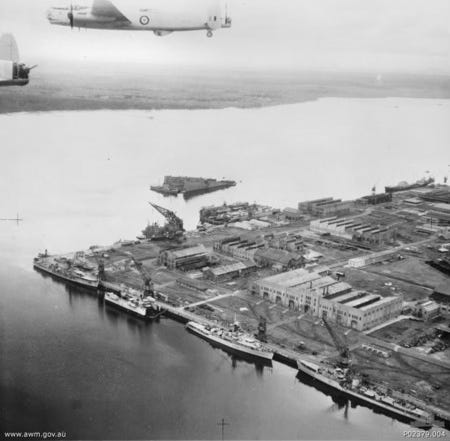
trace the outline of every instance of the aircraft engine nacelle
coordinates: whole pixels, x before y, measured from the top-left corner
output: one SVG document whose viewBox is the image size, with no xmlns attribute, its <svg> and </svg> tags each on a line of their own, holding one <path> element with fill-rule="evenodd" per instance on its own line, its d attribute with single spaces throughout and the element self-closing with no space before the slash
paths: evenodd
<svg viewBox="0 0 450 441">
<path fill-rule="evenodd" d="M 155 30 L 154 33 L 155 35 L 160 37 L 168 35 L 172 33 L 172 31 L 162 30 Z"/>
</svg>

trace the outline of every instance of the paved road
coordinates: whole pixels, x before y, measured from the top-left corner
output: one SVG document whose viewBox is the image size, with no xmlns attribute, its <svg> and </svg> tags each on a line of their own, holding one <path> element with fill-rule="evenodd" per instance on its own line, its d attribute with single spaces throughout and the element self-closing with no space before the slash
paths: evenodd
<svg viewBox="0 0 450 441">
<path fill-rule="evenodd" d="M 364 334 L 369 335 L 377 331 L 393 324 L 400 321 L 408 319 L 417 320 L 419 320 L 417 318 L 413 316 L 401 315 L 393 319 L 387 321 L 377 326 L 366 331 L 363 331 Z"/>
<path fill-rule="evenodd" d="M 200 305 L 209 303 L 222 299 L 229 297 L 235 296 L 239 294 L 239 291 L 235 291 L 235 292 L 219 295 L 215 297 L 196 302 L 180 307 L 178 308 L 181 309 L 185 309 L 195 307 Z"/>
</svg>

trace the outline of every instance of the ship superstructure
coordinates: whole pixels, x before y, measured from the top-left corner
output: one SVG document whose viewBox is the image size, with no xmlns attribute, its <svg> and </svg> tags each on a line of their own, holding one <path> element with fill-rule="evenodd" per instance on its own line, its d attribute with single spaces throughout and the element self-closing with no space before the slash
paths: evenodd
<svg viewBox="0 0 450 441">
<path fill-rule="evenodd" d="M 432 415 L 410 403 L 403 402 L 366 385 L 356 376 L 352 375 L 348 368 L 342 368 L 318 364 L 303 360 L 297 360 L 297 366 L 299 371 L 339 392 L 341 392 L 355 398 L 376 408 L 382 409 L 398 416 L 402 417 L 418 426 L 424 428 L 428 428 L 432 427 Z"/>
<path fill-rule="evenodd" d="M 219 327 L 213 327 L 208 325 L 204 325 L 196 322 L 189 321 L 186 326 L 188 330 L 213 344 L 217 345 L 225 349 L 242 355 L 256 357 L 256 358 L 268 361 L 272 360 L 273 356 L 273 352 L 267 348 L 261 343 L 253 337 L 236 329 L 229 330 Z"/>
<path fill-rule="evenodd" d="M 424 178 L 419 180 L 414 183 L 400 182 L 398 185 L 394 186 L 387 186 L 385 187 L 385 191 L 386 193 L 390 193 L 409 190 L 417 188 L 427 187 L 428 186 L 434 184 L 435 180 L 432 176 L 428 178 Z"/>
<path fill-rule="evenodd" d="M 97 268 L 84 259 L 83 253 L 75 253 L 75 255 L 66 257 L 62 256 L 58 257 L 50 256 L 46 251 L 44 254 L 40 254 L 34 259 L 33 266 L 37 269 L 59 279 L 90 289 L 98 289 L 99 285 L 99 274 Z"/>
</svg>

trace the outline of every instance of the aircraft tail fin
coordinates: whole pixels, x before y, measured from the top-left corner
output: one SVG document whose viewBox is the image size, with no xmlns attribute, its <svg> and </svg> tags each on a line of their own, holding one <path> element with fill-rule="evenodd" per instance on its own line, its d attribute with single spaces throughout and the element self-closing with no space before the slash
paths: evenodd
<svg viewBox="0 0 450 441">
<path fill-rule="evenodd" d="M 3 34 L 0 38 L 0 59 L 15 62 L 19 62 L 19 52 L 17 44 L 15 39 L 12 34 Z"/>
</svg>

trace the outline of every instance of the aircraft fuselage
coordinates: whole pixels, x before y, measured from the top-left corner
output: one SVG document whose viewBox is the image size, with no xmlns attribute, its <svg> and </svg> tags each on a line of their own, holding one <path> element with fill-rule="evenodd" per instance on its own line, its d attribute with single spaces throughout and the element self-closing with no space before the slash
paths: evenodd
<svg viewBox="0 0 450 441">
<path fill-rule="evenodd" d="M 0 78 L 0 87 L 9 86 L 24 86 L 28 84 L 29 83 L 29 79 L 25 79 L 9 80 L 1 80 Z"/>
<path fill-rule="evenodd" d="M 175 0 L 94 0 L 89 4 L 73 3 L 66 6 L 53 7 L 48 11 L 47 18 L 51 24 L 79 28 L 142 31 L 151 31 L 160 36 L 173 32 L 180 31 L 206 30 L 210 34 L 213 30 L 231 27 L 231 20 L 227 17 L 222 15 L 220 5 L 216 0 L 183 1 Z"/>
</svg>

